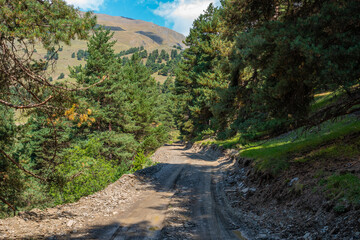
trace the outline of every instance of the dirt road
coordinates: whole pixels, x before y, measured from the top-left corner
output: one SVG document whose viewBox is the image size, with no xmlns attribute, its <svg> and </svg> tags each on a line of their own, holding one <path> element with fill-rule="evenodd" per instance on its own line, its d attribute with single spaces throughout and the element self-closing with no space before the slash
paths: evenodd
<svg viewBox="0 0 360 240">
<path fill-rule="evenodd" d="M 104 239 L 108 240 L 121 239 L 226 239 L 269 239 L 273 240 L 288 239 L 341 239 L 356 240 L 360 239 L 360 228 L 359 209 L 340 214 L 328 210 L 328 202 L 320 199 L 313 204 L 313 189 L 309 188 L 305 196 L 298 195 L 283 178 L 266 180 L 253 171 L 248 160 L 236 155 L 237 151 L 222 153 L 216 146 L 202 147 L 198 146 L 188 149 L 181 145 L 169 145 L 161 148 L 154 154 L 153 160 L 160 163 L 152 167 L 144 169 L 133 174 L 126 174 L 103 190 L 83 198 L 76 202 L 42 210 L 38 209 L 21 213 L 16 217 L 0 219 L 0 239 L 49 239 L 53 240 L 72 239 Z M 299 175 L 296 171 L 293 175 L 284 177 L 292 179 Z"/>
<path fill-rule="evenodd" d="M 233 230 L 237 228 L 237 224 L 232 222 L 234 218 L 223 202 L 223 191 L 219 191 L 221 176 L 221 167 L 230 164 L 230 160 L 223 159 L 215 151 L 211 154 L 197 153 L 190 149 L 185 149 L 184 145 L 172 145 L 160 148 L 153 157 L 159 163 L 157 166 L 140 171 L 137 175 L 151 183 L 151 187 L 147 189 L 127 213 L 117 217 L 110 226 L 99 226 L 91 232 L 91 238 L 116 240 L 125 239 L 239 239 L 239 231 L 236 235 Z"/>
<path fill-rule="evenodd" d="M 183 145 L 175 145 L 162 146 L 153 156 L 153 160 L 159 163 L 155 166 L 141 170 L 133 174 L 124 175 L 120 179 L 103 190 L 92 195 L 85 197 L 74 203 L 66 204 L 43 210 L 35 209 L 31 211 L 22 213 L 15 217 L 0 220 L 0 239 L 104 239 L 108 240 L 123 239 L 243 239 L 254 238 L 233 230 L 250 226 L 246 217 L 238 216 L 239 211 L 235 210 L 231 207 L 225 194 L 229 191 L 225 186 L 224 175 L 226 171 L 234 162 L 228 158 L 222 156 L 221 152 L 210 149 L 203 151 L 193 149 L 188 149 Z"/>
</svg>

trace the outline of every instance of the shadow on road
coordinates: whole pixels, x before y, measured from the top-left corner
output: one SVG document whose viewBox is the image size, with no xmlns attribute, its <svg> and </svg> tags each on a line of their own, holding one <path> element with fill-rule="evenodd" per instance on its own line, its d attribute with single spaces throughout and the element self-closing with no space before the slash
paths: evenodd
<svg viewBox="0 0 360 240">
<path fill-rule="evenodd" d="M 111 222 L 95 225 L 77 232 L 72 232 L 65 235 L 49 235 L 41 238 L 50 239 L 109 239 L 113 240 L 118 239 L 146 239 L 146 236 L 152 235 L 156 239 L 204 239 L 202 229 L 211 226 L 214 217 L 208 209 L 206 201 L 213 202 L 211 190 L 207 185 L 211 184 L 211 174 L 218 165 L 211 163 L 216 161 L 219 156 L 210 156 L 211 152 L 193 153 L 188 151 L 183 152 L 185 146 L 177 144 L 170 147 L 170 151 L 181 151 L 179 158 L 188 159 L 190 163 L 177 164 L 169 163 L 160 163 L 154 166 L 138 171 L 134 175 L 149 184 L 151 189 L 158 193 L 171 193 L 171 197 L 168 203 L 156 202 L 147 209 L 166 211 L 166 218 L 162 226 L 158 228 L 148 221 L 141 221 L 130 224 L 123 225 L 115 219 Z M 210 179 L 207 183 L 203 183 L 204 179 Z M 38 235 L 33 237 L 38 240 Z"/>
</svg>

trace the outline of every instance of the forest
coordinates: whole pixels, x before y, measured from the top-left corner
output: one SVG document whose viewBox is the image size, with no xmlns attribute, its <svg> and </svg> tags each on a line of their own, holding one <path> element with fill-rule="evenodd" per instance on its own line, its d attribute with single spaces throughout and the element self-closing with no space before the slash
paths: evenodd
<svg viewBox="0 0 360 240">
<path fill-rule="evenodd" d="M 1 1 L 1 87 L 0 94 L 1 128 L 0 180 L 1 217 L 26 208 L 51 206 L 57 204 L 75 201 L 81 197 L 100 190 L 126 173 L 140 169 L 150 163 L 146 156 L 169 140 L 169 133 L 174 127 L 174 119 L 171 113 L 172 103 L 171 93 L 151 77 L 151 71 L 143 64 L 138 53 L 133 54 L 125 63 L 114 51 L 111 30 L 98 27 L 94 28 L 97 20 L 89 13 L 80 19 L 78 10 L 68 6 L 62 1 L 24 1 L 5 2 Z M 70 69 L 71 77 L 77 81 L 73 85 L 49 82 L 45 70 L 56 64 L 56 52 L 62 49 L 60 44 L 67 44 L 75 37 L 88 40 L 88 50 L 79 53 L 86 53 L 86 66 L 75 66 Z M 48 49 L 48 57 L 38 59 L 33 56 L 36 41 L 41 41 L 44 48 Z M 48 23 L 36 25 L 39 18 Z M 16 17 L 26 13 L 21 21 Z M 26 119 L 25 123 L 19 124 L 19 119 Z M 57 26 L 68 26 L 63 29 Z"/>
<path fill-rule="evenodd" d="M 1 9 L 0 16 L 0 113 L 0 217 L 5 217 L 22 210 L 37 207 L 46 207 L 73 201 L 102 189 L 125 173 L 132 172 L 152 164 L 148 157 L 158 148 L 172 139 L 171 132 L 179 128 L 183 141 L 198 141 L 210 138 L 212 142 L 231 147 L 264 145 L 265 149 L 261 152 L 245 150 L 244 155 L 265 160 L 256 162 L 261 171 L 286 169 L 289 159 L 275 154 L 299 152 L 299 147 L 308 147 L 303 159 L 314 158 L 309 148 L 326 143 L 330 146 L 336 140 L 351 137 L 351 153 L 356 157 L 360 152 L 359 123 L 357 114 L 360 109 L 360 2 L 356 0 L 301 0 L 297 1 L 279 0 L 264 1 L 252 0 L 223 0 L 220 7 L 210 6 L 194 22 L 185 42 L 187 47 L 180 53 L 174 49 L 171 53 L 155 51 L 149 54 L 141 47 L 117 53 L 112 48 L 114 44 L 111 31 L 96 25 L 96 19 L 90 12 L 80 16 L 79 11 L 69 6 L 63 1 L 12 1 L 0 0 Z M 45 70 L 56 64 L 56 52 L 75 38 L 88 40 L 87 49 L 79 53 L 87 65 L 70 68 L 70 76 L 77 81 L 72 84 L 48 80 Z M 298 144 L 292 149 L 266 149 L 267 144 L 288 132 L 286 140 Z M 314 136 L 308 143 L 303 142 L 305 132 L 314 131 L 314 126 L 319 134 L 326 128 L 338 130 L 319 139 Z M 158 71 L 164 75 L 175 75 L 174 83 L 170 78 L 163 84 L 156 83 L 151 74 Z M 48 57 L 39 59 L 32 57 L 38 42 L 48 51 Z M 356 188 L 360 187 L 360 178 L 352 174 Z M 360 200 L 359 193 L 349 196 L 355 203 Z M 346 127 L 337 121 L 351 121 Z M 26 122 L 19 125 L 19 118 L 26 118 Z M 127 54 L 132 54 L 131 58 L 123 58 Z M 146 64 L 141 60 L 146 56 Z"/>
</svg>

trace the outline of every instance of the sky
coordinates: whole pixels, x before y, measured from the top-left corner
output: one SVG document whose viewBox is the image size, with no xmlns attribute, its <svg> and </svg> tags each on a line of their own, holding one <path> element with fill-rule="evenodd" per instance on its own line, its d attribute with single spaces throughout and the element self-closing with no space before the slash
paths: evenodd
<svg viewBox="0 0 360 240">
<path fill-rule="evenodd" d="M 138 19 L 154 23 L 161 26 L 167 27 L 183 34 L 187 36 L 192 25 L 193 20 L 197 18 L 207 7 L 211 3 L 215 4 L 215 6 L 220 6 L 220 0 L 65 0 L 68 4 L 73 5 L 83 11 L 93 11 L 96 13 L 101 13 L 113 16 L 121 16 L 136 19 Z"/>
</svg>

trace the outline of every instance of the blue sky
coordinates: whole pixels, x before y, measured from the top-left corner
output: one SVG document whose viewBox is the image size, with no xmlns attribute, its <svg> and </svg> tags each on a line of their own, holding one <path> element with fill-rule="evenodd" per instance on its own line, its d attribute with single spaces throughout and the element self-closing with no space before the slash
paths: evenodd
<svg viewBox="0 0 360 240">
<path fill-rule="evenodd" d="M 194 19 L 196 19 L 207 7 L 211 2 L 218 6 L 219 4 L 219 0 L 65 0 L 67 3 L 79 8 L 84 11 L 92 10 L 97 13 L 102 13 L 114 16 L 122 16 L 152 22 L 158 25 L 167 27 L 186 35 L 187 35 Z"/>
</svg>

